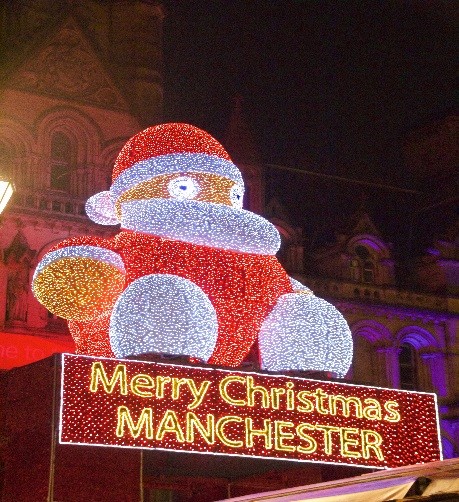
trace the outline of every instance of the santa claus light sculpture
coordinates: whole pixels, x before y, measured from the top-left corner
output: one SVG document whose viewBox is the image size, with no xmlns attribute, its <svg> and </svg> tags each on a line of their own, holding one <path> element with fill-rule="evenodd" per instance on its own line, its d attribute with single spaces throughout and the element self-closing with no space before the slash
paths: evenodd
<svg viewBox="0 0 459 502">
<path fill-rule="evenodd" d="M 280 245 L 278 230 L 265 219 L 242 208 L 244 185 L 241 174 L 221 145 L 207 133 L 191 125 L 172 123 L 149 128 L 132 137 L 122 149 L 115 163 L 111 189 L 89 198 L 86 207 L 87 215 L 97 223 L 110 225 L 121 223 L 121 231 L 113 238 L 82 237 L 67 239 L 51 249 L 39 263 L 33 278 L 33 290 L 38 300 L 52 312 L 67 319 L 78 353 L 119 358 L 154 353 L 188 356 L 212 364 L 235 367 L 241 363 L 258 337 L 261 367 L 270 371 L 301 370 L 327 371 L 342 376 L 348 371 L 352 357 L 352 338 L 346 321 L 332 305 L 314 296 L 310 290 L 289 277 L 275 257 Z"/>
</svg>

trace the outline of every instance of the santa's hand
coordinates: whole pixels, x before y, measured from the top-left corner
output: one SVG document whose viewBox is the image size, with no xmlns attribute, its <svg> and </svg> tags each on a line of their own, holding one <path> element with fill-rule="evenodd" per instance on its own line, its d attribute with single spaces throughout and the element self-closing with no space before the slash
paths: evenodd
<svg viewBox="0 0 459 502">
<path fill-rule="evenodd" d="M 83 321 L 94 319 L 111 310 L 116 300 L 124 288 L 124 281 L 125 271 L 121 257 L 113 251 L 89 245 L 64 247 L 47 253 L 37 267 L 32 284 L 33 291 L 38 300 L 51 312 L 65 319 Z"/>
</svg>

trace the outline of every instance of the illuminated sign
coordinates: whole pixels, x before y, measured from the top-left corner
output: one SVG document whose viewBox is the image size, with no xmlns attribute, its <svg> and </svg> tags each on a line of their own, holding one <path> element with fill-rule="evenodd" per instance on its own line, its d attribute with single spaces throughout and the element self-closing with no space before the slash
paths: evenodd
<svg viewBox="0 0 459 502">
<path fill-rule="evenodd" d="M 434 394 L 369 387 L 333 382 L 195 366 L 182 366 L 164 363 L 98 358 L 64 354 L 62 364 L 62 386 L 60 428 L 60 443 L 158 449 L 303 461 L 347 464 L 376 468 L 395 467 L 441 459 L 436 401 Z"/>
</svg>

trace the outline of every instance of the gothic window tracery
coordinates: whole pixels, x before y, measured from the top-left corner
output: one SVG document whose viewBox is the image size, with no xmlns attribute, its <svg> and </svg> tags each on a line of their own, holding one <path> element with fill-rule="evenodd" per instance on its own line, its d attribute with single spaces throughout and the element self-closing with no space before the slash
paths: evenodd
<svg viewBox="0 0 459 502">
<path fill-rule="evenodd" d="M 417 355 L 415 347 L 411 343 L 405 342 L 401 344 L 398 361 L 399 362 L 400 382 L 400 388 L 407 390 L 417 390 L 418 384 L 418 380 Z"/>
<path fill-rule="evenodd" d="M 70 192 L 71 186 L 71 178 L 73 165 L 75 156 L 73 151 L 71 139 L 62 132 L 58 131 L 58 132 L 53 133 L 51 140 L 51 165 L 50 188 L 66 192 Z"/>
</svg>

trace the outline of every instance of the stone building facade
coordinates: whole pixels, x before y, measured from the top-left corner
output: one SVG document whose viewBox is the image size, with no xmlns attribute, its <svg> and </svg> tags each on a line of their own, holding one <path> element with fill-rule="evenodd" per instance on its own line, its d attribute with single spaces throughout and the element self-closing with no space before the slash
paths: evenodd
<svg viewBox="0 0 459 502">
<path fill-rule="evenodd" d="M 30 280 L 36 263 L 52 244 L 70 235 L 111 233 L 105 229 L 98 228 L 85 216 L 84 205 L 89 196 L 109 186 L 113 162 L 125 141 L 145 125 L 160 122 L 163 96 L 161 43 L 163 12 L 161 5 L 155 2 L 6 2 L 1 5 L 3 23 L 0 34 L 2 48 L 2 75 L 0 87 L 0 175 L 10 177 L 16 187 L 15 196 L 1 222 L 0 247 L 2 251 L 2 271 L 0 291 L 0 323 L 5 330 L 24 335 L 40 335 L 58 342 L 65 338 L 65 325 L 37 304 L 30 293 Z M 19 354 L 20 346 L 3 343 L 4 349 L 12 359 Z M 38 355 L 44 348 L 35 348 Z"/>
<path fill-rule="evenodd" d="M 264 204 L 264 212 L 277 227 L 283 242 L 279 257 L 290 274 L 339 308 L 348 321 L 353 335 L 354 345 L 353 363 L 346 379 L 355 383 L 436 393 L 438 397 L 444 458 L 459 457 L 459 302 L 459 220 L 454 210 L 458 202 L 457 192 L 453 193 L 451 181 L 456 175 L 451 151 L 440 153 L 438 145 L 443 145 L 445 149 L 457 148 L 451 140 L 451 127 L 458 122 L 447 116 L 444 126 L 437 125 L 434 129 L 435 134 L 446 134 L 446 139 L 425 137 L 425 133 L 411 134 L 419 141 L 420 136 L 424 139 L 420 153 L 416 156 L 416 143 L 404 146 L 419 163 L 428 150 L 425 143 L 437 145 L 436 153 L 440 163 L 438 174 L 431 166 L 422 170 L 421 184 L 432 190 L 435 211 L 439 199 L 446 205 L 438 215 L 452 214 L 440 235 L 436 227 L 430 228 L 431 244 L 418 258 L 410 256 L 402 268 L 395 257 L 400 255 L 378 230 L 364 204 L 334 230 L 334 239 L 326 245 L 306 246 L 307 238 L 301 229 L 293 224 L 282 202 L 276 196 Z M 245 152 L 246 158 L 252 158 L 245 145 L 239 153 Z M 412 166 L 407 169 L 419 170 L 418 166 Z M 434 180 L 426 176 L 427 171 Z"/>
<path fill-rule="evenodd" d="M 390 245 L 384 241 L 372 223 L 367 213 L 357 214 L 356 225 L 345 234 L 339 235 L 335 244 L 325 249 L 317 249 L 311 258 L 313 273 L 296 275 L 320 296 L 327 298 L 341 310 L 350 325 L 354 341 L 354 354 L 352 367 L 347 378 L 356 383 L 437 393 L 442 427 L 443 452 L 446 458 L 459 456 L 459 412 L 458 391 L 459 377 L 458 370 L 459 300 L 453 293 L 458 283 L 450 283 L 451 293 L 440 292 L 436 293 L 418 284 L 412 288 L 400 287 L 394 275 L 394 262 Z M 437 241 L 436 248 L 441 249 L 442 243 Z"/>
</svg>

